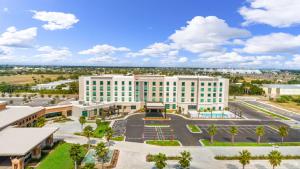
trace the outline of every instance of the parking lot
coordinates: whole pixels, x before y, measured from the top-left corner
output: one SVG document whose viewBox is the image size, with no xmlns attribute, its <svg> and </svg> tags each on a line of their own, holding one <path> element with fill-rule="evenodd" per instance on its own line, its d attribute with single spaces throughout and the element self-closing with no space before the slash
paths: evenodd
<svg viewBox="0 0 300 169">
<path fill-rule="evenodd" d="M 173 129 L 169 127 L 144 127 L 143 138 L 145 140 L 172 140 L 176 139 Z"/>
<path fill-rule="evenodd" d="M 238 133 L 235 137 L 235 141 L 240 142 L 255 142 L 257 141 L 257 137 L 256 132 L 257 125 L 235 125 L 238 129 Z M 217 132 L 214 138 L 217 141 L 227 142 L 231 141 L 231 137 L 230 128 L 234 125 L 217 125 Z M 261 142 L 279 142 L 281 141 L 281 137 L 279 136 L 278 131 L 274 129 L 267 125 L 264 125 L 265 135 L 261 138 Z M 202 132 L 202 137 L 205 139 L 210 139 L 208 132 L 209 125 L 199 125 L 203 133 Z M 287 138 L 286 141 L 289 141 L 289 138 Z"/>
</svg>

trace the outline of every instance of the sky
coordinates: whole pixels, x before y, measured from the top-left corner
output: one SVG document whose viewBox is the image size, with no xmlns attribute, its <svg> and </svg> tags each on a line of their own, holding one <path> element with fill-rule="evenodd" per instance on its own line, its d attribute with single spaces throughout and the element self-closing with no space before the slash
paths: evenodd
<svg viewBox="0 0 300 169">
<path fill-rule="evenodd" d="M 0 0 L 0 64 L 36 65 L 121 66 L 143 66 L 176 67 L 225 68 L 245 68 L 300 69 L 300 0 L 228 0 L 224 1 L 216 0 L 80 0 L 73 1 L 69 0 Z"/>
</svg>

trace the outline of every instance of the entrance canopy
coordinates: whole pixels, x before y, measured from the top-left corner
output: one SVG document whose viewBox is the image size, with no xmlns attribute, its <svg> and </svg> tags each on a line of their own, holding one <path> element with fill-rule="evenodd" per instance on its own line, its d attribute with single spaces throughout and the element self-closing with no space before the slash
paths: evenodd
<svg viewBox="0 0 300 169">
<path fill-rule="evenodd" d="M 163 103 L 159 102 L 148 102 L 145 104 L 145 108 L 146 116 L 149 117 L 165 117 L 166 119 L 165 105 Z M 164 114 L 162 113 L 165 112 Z"/>
</svg>

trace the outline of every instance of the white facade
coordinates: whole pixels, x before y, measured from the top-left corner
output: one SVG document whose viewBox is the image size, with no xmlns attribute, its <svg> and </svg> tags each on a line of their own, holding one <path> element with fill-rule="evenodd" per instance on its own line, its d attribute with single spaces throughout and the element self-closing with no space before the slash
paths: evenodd
<svg viewBox="0 0 300 169">
<path fill-rule="evenodd" d="M 32 87 L 31 89 L 34 90 L 52 90 L 56 89 L 56 87 L 60 85 L 69 83 L 77 81 L 75 80 L 61 80 L 59 81 L 52 82 L 45 84 L 37 84 L 37 85 Z M 69 90 L 69 86 L 65 87 L 63 87 L 62 90 Z"/>
<path fill-rule="evenodd" d="M 181 109 L 185 114 L 190 110 L 210 109 L 213 110 L 222 110 L 228 106 L 228 93 L 229 83 L 228 79 L 218 77 L 198 76 L 172 76 L 150 75 L 136 75 L 132 76 L 114 75 L 102 75 L 100 76 L 85 76 L 79 78 L 79 100 L 88 103 L 114 103 L 117 105 L 129 107 L 134 107 L 134 110 L 141 108 L 146 102 L 159 102 L 164 103 L 166 109 L 175 110 Z"/>
<path fill-rule="evenodd" d="M 278 97 L 282 95 L 300 95 L 300 84 L 267 84 L 263 85 L 263 90 L 264 90 L 267 97 L 274 98 Z"/>
</svg>

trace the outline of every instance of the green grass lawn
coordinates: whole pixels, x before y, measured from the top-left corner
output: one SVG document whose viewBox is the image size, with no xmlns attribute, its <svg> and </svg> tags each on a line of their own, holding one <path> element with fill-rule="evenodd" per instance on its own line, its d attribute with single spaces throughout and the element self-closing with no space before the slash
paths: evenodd
<svg viewBox="0 0 300 169">
<path fill-rule="evenodd" d="M 284 116 L 276 114 L 265 109 L 261 108 L 257 106 L 256 106 L 243 102 L 243 104 L 255 110 L 257 110 L 267 114 L 271 116 L 271 117 L 278 118 L 284 120 L 290 120 L 290 119 Z"/>
<path fill-rule="evenodd" d="M 210 140 L 201 140 L 202 143 L 206 146 L 274 146 L 272 145 L 279 146 L 300 146 L 300 142 L 292 142 L 276 143 L 259 143 L 259 144 L 255 142 L 237 142 L 233 143 L 229 142 L 222 142 L 214 141 L 211 145 Z"/>
<path fill-rule="evenodd" d="M 56 146 L 54 150 L 53 150 L 46 156 L 42 160 L 38 166 L 37 169 L 73 169 L 74 165 L 74 164 L 72 160 L 69 155 L 69 151 L 71 147 L 71 144 L 67 143 L 63 143 Z M 82 157 L 86 154 L 87 150 L 85 148 L 84 150 L 84 154 L 83 152 Z"/>
<path fill-rule="evenodd" d="M 124 141 L 125 137 L 123 136 L 119 136 L 111 138 L 111 140 L 116 141 Z"/>
<path fill-rule="evenodd" d="M 147 140 L 146 143 L 147 144 L 162 146 L 179 146 L 181 145 L 179 141 L 177 140 Z"/>
<path fill-rule="evenodd" d="M 145 127 L 168 127 L 171 125 L 159 124 L 146 124 Z"/>
<path fill-rule="evenodd" d="M 107 128 L 109 128 L 109 126 L 110 122 L 102 122 L 101 125 L 99 125 L 94 131 L 94 135 L 93 133 L 94 137 L 98 138 L 102 138 L 104 135 Z"/>
<path fill-rule="evenodd" d="M 190 124 L 186 126 L 188 127 L 188 128 L 191 132 L 196 133 L 201 133 L 202 132 L 201 129 L 196 125 Z"/>
</svg>

